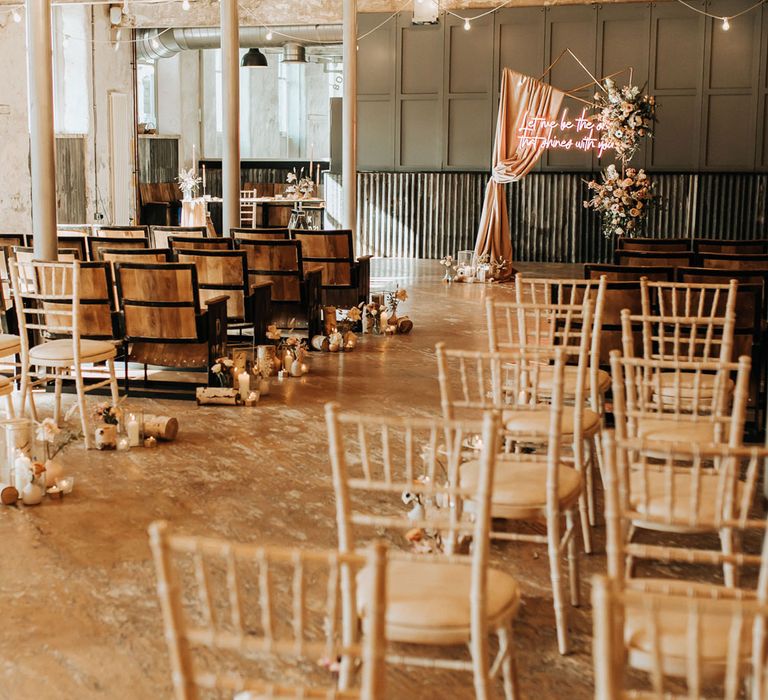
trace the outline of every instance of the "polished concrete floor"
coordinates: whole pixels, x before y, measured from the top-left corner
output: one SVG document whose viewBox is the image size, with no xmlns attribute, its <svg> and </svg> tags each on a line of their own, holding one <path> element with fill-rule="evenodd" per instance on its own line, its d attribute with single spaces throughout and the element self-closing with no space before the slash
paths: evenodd
<svg viewBox="0 0 768 700">
<path fill-rule="evenodd" d="M 0 699 L 45 700 L 50 698 L 127 700 L 171 698 L 170 673 L 146 532 L 150 522 L 163 517 L 180 531 L 276 544 L 335 546 L 334 500 L 322 413 L 324 402 L 336 400 L 349 409 L 394 414 L 431 415 L 438 413 L 438 391 L 433 349 L 441 339 L 458 348 L 484 348 L 483 299 L 488 295 L 511 297 L 509 286 L 443 285 L 437 262 L 373 261 L 373 288 L 407 287 L 409 299 L 402 309 L 416 324 L 411 336 L 362 338 L 357 350 L 348 354 L 312 354 L 310 375 L 285 381 L 255 408 L 197 407 L 194 402 L 128 400 L 128 405 L 179 417 L 178 440 L 154 450 L 140 449 L 116 453 L 86 452 L 80 442 L 66 447 L 62 460 L 76 477 L 75 492 L 64 500 L 35 507 L 0 507 L 0 612 Z M 542 547 L 507 545 L 494 547 L 494 556 L 520 579 L 524 595 L 516 630 L 520 675 L 525 698 L 590 698 L 592 682 L 589 583 L 591 574 L 604 571 L 603 531 L 596 533 L 598 553 L 582 557 L 582 608 L 572 610 L 573 655 L 562 657 L 557 651 L 545 552 Z M 434 675 L 429 671 L 395 675 L 392 695 L 403 699 L 472 697 L 471 681 L 465 674 Z M 578 267 L 552 265 L 536 268 L 553 276 L 579 275 Z M 40 405 L 50 410 L 50 397 L 42 397 Z M 536 266 L 519 265 L 523 272 Z"/>
</svg>

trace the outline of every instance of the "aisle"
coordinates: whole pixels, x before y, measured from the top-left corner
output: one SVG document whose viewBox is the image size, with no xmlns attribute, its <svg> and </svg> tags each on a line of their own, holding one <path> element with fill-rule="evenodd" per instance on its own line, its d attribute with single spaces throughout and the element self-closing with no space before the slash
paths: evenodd
<svg viewBox="0 0 768 700">
<path fill-rule="evenodd" d="M 285 381 L 255 408 L 197 407 L 194 403 L 137 401 L 146 411 L 175 414 L 181 429 L 177 442 L 153 450 L 137 449 L 123 453 L 84 452 L 80 443 L 68 448 L 62 458 L 76 476 L 75 494 L 61 503 L 49 502 L 37 508 L 0 509 L 0 607 L 5 614 L 0 654 L 5 661 L 0 672 L 0 698 L 47 700 L 54 698 L 129 700 L 171 697 L 168 662 L 146 533 L 149 522 L 163 517 L 182 530 L 274 544 L 335 545 L 334 500 L 326 449 L 323 404 L 332 399 L 351 409 L 384 413 L 432 414 L 439 408 L 433 345 L 441 339 L 459 348 L 485 347 L 482 299 L 488 294 L 510 297 L 510 287 L 440 284 L 441 269 L 435 262 L 373 261 L 373 287 L 381 289 L 397 283 L 408 289 L 409 299 L 402 309 L 416 324 L 411 336 L 363 337 L 356 351 L 345 355 L 312 354 L 310 375 Z M 543 547 L 494 547 L 523 583 L 524 601 L 516 626 L 521 682 L 527 698 L 590 697 L 591 657 L 591 620 L 586 606 L 573 615 L 574 654 L 566 659 L 557 654 L 549 580 Z M 415 673 L 392 677 L 392 698 L 472 698 L 468 675 Z M 584 557 L 582 598 L 587 601 L 589 575 L 604 568 L 604 556 Z M 579 269 L 562 266 L 535 266 L 557 276 Z M 39 404 L 44 414 L 51 407 L 47 396 Z M 598 550 L 602 551 L 602 530 L 596 531 Z"/>
</svg>

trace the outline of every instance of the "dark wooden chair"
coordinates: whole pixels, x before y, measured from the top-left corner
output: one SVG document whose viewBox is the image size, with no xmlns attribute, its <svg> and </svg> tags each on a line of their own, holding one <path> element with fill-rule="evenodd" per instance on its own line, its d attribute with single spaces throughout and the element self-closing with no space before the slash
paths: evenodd
<svg viewBox="0 0 768 700">
<path fill-rule="evenodd" d="M 683 238 L 634 238 L 622 236 L 617 238 L 616 245 L 616 250 L 636 251 L 647 252 L 687 252 L 691 251 L 691 239 Z"/>
<path fill-rule="evenodd" d="M 115 238 L 120 237 L 145 238 L 149 238 L 149 226 L 99 226 L 94 228 L 93 235 L 99 237 Z"/>
<path fill-rule="evenodd" d="M 88 253 L 87 236 L 83 234 L 72 232 L 63 232 L 59 231 L 57 238 L 58 248 L 59 251 L 75 248 L 78 250 L 78 259 L 84 261 L 88 261 Z"/>
<path fill-rule="evenodd" d="M 255 240 L 237 239 L 238 248 L 247 252 L 249 279 L 251 285 L 267 282 L 272 282 L 271 302 L 272 308 L 272 323 L 282 328 L 289 328 L 293 321 L 296 328 L 306 329 L 310 338 L 320 332 L 321 283 L 323 271 L 318 267 L 309 270 L 303 265 L 302 246 L 300 242 L 293 240 Z"/>
<path fill-rule="evenodd" d="M 624 266 L 641 266 L 650 267 L 654 266 L 667 267 L 691 266 L 695 257 L 694 253 L 689 251 L 670 251 L 666 252 L 652 251 L 648 252 L 644 251 L 620 250 L 616 250 L 614 254 L 614 260 L 616 264 Z"/>
<path fill-rule="evenodd" d="M 303 264 L 306 270 L 320 265 L 322 272 L 322 304 L 350 308 L 368 300 L 370 288 L 370 256 L 354 257 L 352 231 L 343 229 L 322 231 L 291 230 L 291 237 L 302 244 Z"/>
<path fill-rule="evenodd" d="M 693 251 L 698 254 L 711 253 L 738 254 L 768 254 L 768 239 L 745 240 L 723 239 L 709 239 L 697 238 L 693 240 Z"/>
<path fill-rule="evenodd" d="M 139 190 L 141 209 L 141 221 L 150 224 L 169 226 L 178 221 L 181 207 L 182 194 L 177 182 L 161 182 L 159 183 L 139 183 Z"/>
<path fill-rule="evenodd" d="M 196 265 L 180 263 L 144 263 L 125 262 L 115 264 L 115 274 L 121 310 L 124 336 L 130 347 L 128 357 L 130 361 L 142 363 L 145 367 L 145 385 L 149 387 L 146 371 L 147 365 L 188 369 L 205 369 L 205 382 L 185 383 L 188 389 L 207 382 L 210 368 L 218 357 L 226 355 L 227 315 L 227 296 L 212 297 L 205 302 L 205 310 L 201 310 Z M 181 383 L 155 382 L 159 387 L 181 389 Z"/>
<path fill-rule="evenodd" d="M 279 228 L 258 227 L 254 228 L 230 228 L 230 237 L 234 239 L 243 238 L 241 239 L 264 240 L 287 240 L 289 237 L 289 229 L 285 228 Z"/>
<path fill-rule="evenodd" d="M 191 237 L 204 238 L 208 236 L 207 227 L 203 226 L 195 227 L 167 226 L 151 226 L 150 229 L 152 244 L 154 248 L 169 248 L 169 237 L 174 236 Z"/>
<path fill-rule="evenodd" d="M 717 253 L 703 252 L 697 255 L 696 266 L 704 268 L 713 268 L 729 270 L 768 270 L 768 254 L 751 254 Z"/>
<path fill-rule="evenodd" d="M 639 281 L 640 277 L 645 277 L 653 281 L 674 281 L 675 268 L 671 267 L 658 267 L 600 264 L 586 264 L 584 267 L 584 273 L 585 279 L 599 279 L 601 275 L 605 275 L 608 281 Z"/>
<path fill-rule="evenodd" d="M 119 250 L 127 250 L 145 249 L 149 248 L 149 239 L 145 237 L 144 238 L 126 237 L 89 237 L 87 240 L 89 256 L 90 260 L 96 262 L 102 261 L 102 250 L 109 250 L 114 251 Z"/>
<path fill-rule="evenodd" d="M 199 296 L 201 305 L 211 298 L 222 295 L 228 296 L 227 305 L 228 328 L 238 330 L 251 329 L 257 344 L 263 342 L 271 316 L 271 293 L 272 283 L 267 281 L 251 285 L 249 281 L 247 253 L 242 250 L 182 250 L 176 253 L 179 262 L 195 264 L 197 269 Z"/>
<path fill-rule="evenodd" d="M 180 236 L 169 236 L 168 241 L 169 247 L 174 254 L 180 250 L 194 249 L 201 250 L 232 250 L 234 247 L 234 241 L 230 238 L 207 238 Z"/>
<path fill-rule="evenodd" d="M 166 248 L 117 248 L 113 249 L 107 248 L 100 248 L 99 252 L 103 261 L 112 263 L 125 262 L 138 262 L 142 263 L 161 262 L 173 262 L 172 252 Z"/>
</svg>

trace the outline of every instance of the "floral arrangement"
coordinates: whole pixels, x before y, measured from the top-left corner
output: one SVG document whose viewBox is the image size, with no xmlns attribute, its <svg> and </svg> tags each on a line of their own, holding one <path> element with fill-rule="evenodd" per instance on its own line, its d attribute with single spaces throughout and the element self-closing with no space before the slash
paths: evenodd
<svg viewBox="0 0 768 700">
<path fill-rule="evenodd" d="M 385 299 L 385 304 L 390 317 L 396 317 L 399 304 L 406 301 L 408 297 L 407 289 L 401 288 L 398 285 L 395 290 L 386 292 Z"/>
<path fill-rule="evenodd" d="M 280 341 L 282 337 L 280 330 L 278 329 L 276 325 L 273 324 L 268 326 L 266 333 L 266 337 L 270 340 L 275 341 Z"/>
<path fill-rule="evenodd" d="M 343 310 L 341 319 L 337 318 L 336 325 L 338 331 L 345 335 L 347 332 L 351 332 L 355 326 L 359 323 L 362 317 L 362 309 L 359 307 L 353 307 L 348 310 L 344 311 Z"/>
<path fill-rule="evenodd" d="M 230 388 L 234 387 L 234 362 L 231 358 L 225 357 L 221 357 L 216 359 L 215 363 L 211 367 L 211 373 L 217 377 L 221 387 L 225 387 Z"/>
<path fill-rule="evenodd" d="M 118 425 L 123 415 L 122 409 L 118 406 L 114 406 L 107 402 L 102 402 L 95 407 L 93 415 L 96 420 L 111 425 Z M 48 424 L 43 428 L 44 434 L 50 435 L 53 434 L 53 427 Z"/>
<path fill-rule="evenodd" d="M 285 194 L 290 197 L 294 197 L 304 199 L 311 197 L 314 191 L 315 186 L 312 179 L 303 175 L 303 167 L 297 176 L 295 169 L 287 174 L 287 180 L 288 186 L 285 191 Z"/>
<path fill-rule="evenodd" d="M 488 254 L 484 254 L 476 257 L 475 263 L 477 269 L 476 274 L 479 281 L 491 281 L 501 276 L 508 263 L 507 261 L 502 258 L 497 259 L 492 257 Z M 481 268 L 486 272 L 481 276 L 479 272 Z"/>
<path fill-rule="evenodd" d="M 293 356 L 293 360 L 301 360 L 306 349 L 306 344 L 303 338 L 294 335 L 290 335 L 283 339 L 282 339 L 278 346 L 278 354 L 284 356 L 287 352 Z"/>
<path fill-rule="evenodd" d="M 584 201 L 584 207 L 593 209 L 603 216 L 603 231 L 606 237 L 623 235 L 632 236 L 637 233 L 648 212 L 648 206 L 654 199 L 653 186 L 643 169 L 627 168 L 621 175 L 614 165 L 610 165 L 603 174 L 602 182 L 592 180 L 586 184 L 592 195 L 589 200 Z"/>
<path fill-rule="evenodd" d="M 445 268 L 445 273 L 443 279 L 444 282 L 451 283 L 456 272 L 457 266 L 454 261 L 453 256 L 447 255 L 439 261 L 440 265 Z"/>
<path fill-rule="evenodd" d="M 185 198 L 189 198 L 195 192 L 202 181 L 202 179 L 196 175 L 195 170 L 191 168 L 188 170 L 181 169 L 177 178 L 176 178 L 183 193 Z"/>
<path fill-rule="evenodd" d="M 634 86 L 618 87 L 611 79 L 606 79 L 603 84 L 604 92 L 595 93 L 594 99 L 600 110 L 594 119 L 601 134 L 601 143 L 605 149 L 613 149 L 620 160 L 624 162 L 631 160 L 639 147 L 641 137 L 646 136 L 652 137 L 655 114 L 655 97 L 642 94 L 640 87 Z"/>
</svg>

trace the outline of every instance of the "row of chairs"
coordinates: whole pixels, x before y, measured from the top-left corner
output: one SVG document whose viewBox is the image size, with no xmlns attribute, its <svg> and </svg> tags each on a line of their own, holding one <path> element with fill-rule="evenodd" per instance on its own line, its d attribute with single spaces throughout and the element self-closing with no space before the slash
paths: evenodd
<svg viewBox="0 0 768 700">
<path fill-rule="evenodd" d="M 761 239 L 745 240 L 721 238 L 714 239 L 700 238 L 647 238 L 619 237 L 616 241 L 616 250 L 648 252 L 692 252 L 698 254 L 718 253 L 729 254 L 768 254 L 768 239 Z"/>
<path fill-rule="evenodd" d="M 269 671 L 276 667 L 252 656 L 257 652 L 297 656 L 339 658 L 339 697 L 381 698 L 387 665 L 472 671 L 477 697 L 489 697 L 500 675 L 506 698 L 517 697 L 517 673 L 511 636 L 522 593 L 513 576 L 490 564 L 489 539 L 535 541 L 546 545 L 553 569 L 567 555 L 571 602 L 578 605 L 577 509 L 584 486 L 583 472 L 564 461 L 561 448 L 566 442 L 566 356 L 585 357 L 585 333 L 574 347 L 567 323 L 590 329 L 590 303 L 513 305 L 514 314 L 489 314 L 489 340 L 505 328 L 532 330 L 520 322 L 520 311 L 531 320 L 562 319 L 552 331 L 556 346 L 519 345 L 499 351 L 473 352 L 437 348 L 443 420 L 343 413 L 331 404 L 326 410 L 330 458 L 336 491 L 339 553 L 276 550 L 274 558 L 290 564 L 281 576 L 268 548 L 169 534 L 165 525 L 155 526 L 151 534 L 178 697 L 195 697 L 195 687 L 271 692 Z M 653 376 L 704 370 L 656 359 L 614 357 L 613 390 L 619 405 L 615 440 L 609 433 L 603 441 L 609 576 L 595 581 L 595 658 L 599 698 L 621 697 L 629 665 L 648 673 L 653 697 L 666 697 L 676 682 L 688 683 L 684 697 L 698 697 L 703 684 L 763 683 L 768 549 L 760 555 L 724 548 L 693 551 L 683 542 L 663 546 L 633 543 L 637 530 L 674 532 L 678 541 L 690 533 L 729 533 L 733 542 L 750 529 L 765 534 L 765 523 L 748 519 L 758 471 L 768 454 L 765 449 L 666 442 L 639 437 L 629 418 L 632 394 L 645 392 L 633 379 L 640 366 Z M 391 551 L 383 561 L 362 548 L 373 538 L 421 527 L 441 532 L 445 550 L 419 556 Z M 679 573 L 682 562 L 707 562 L 733 572 L 729 586 L 687 581 Z M 342 581 L 342 592 L 319 585 L 313 593 L 324 596 L 311 607 L 302 576 L 314 557 L 330 564 L 329 581 Z M 336 683 L 322 671 L 317 687 L 308 680 L 319 673 L 275 670 L 275 677 L 307 696 L 320 689 L 334 697 Z M 490 517 L 547 523 L 547 535 L 534 536 L 496 529 Z M 558 568 L 553 583 L 559 641 L 567 629 L 564 582 Z M 459 643 L 470 648 L 470 660 L 416 655 L 418 647 L 448 648 Z M 670 399 L 665 406 L 648 406 L 649 417 L 666 414 L 669 422 L 691 420 L 679 400 Z M 324 619 L 317 647 L 304 643 L 306 611 L 314 609 Z M 759 565 L 761 582 L 756 594 L 737 586 L 737 569 Z M 660 562 L 667 579 L 637 579 L 632 565 L 639 560 Z M 402 493 L 416 491 L 421 507 L 415 515 L 397 507 Z M 362 657 L 362 688 L 352 689 L 354 659 Z M 470 557 L 458 555 L 455 546 L 467 535 L 474 541 Z M 231 651 L 252 658 L 233 672 Z M 576 373 L 584 387 L 585 364 L 580 359 Z M 273 604 L 279 590 L 288 595 L 281 607 Z M 712 632 L 704 647 L 692 641 Z M 467 446 L 481 446 L 467 462 Z M 494 658 L 488 640 L 498 637 Z"/>
<path fill-rule="evenodd" d="M 768 253 L 728 253 L 677 251 L 642 251 L 618 249 L 614 253 L 614 263 L 620 265 L 635 266 L 693 267 L 733 270 L 768 270 Z"/>
</svg>

